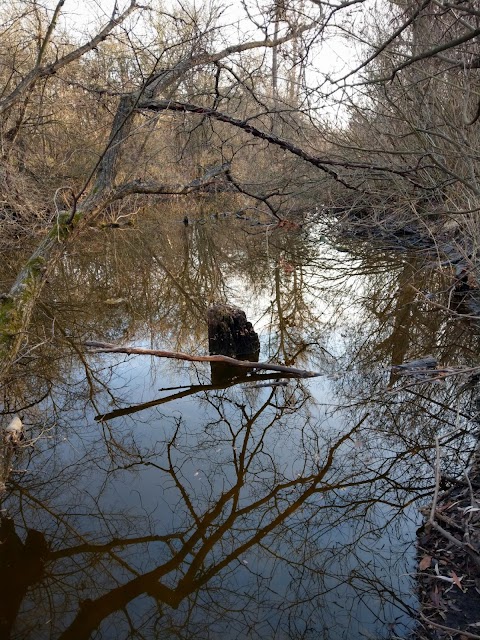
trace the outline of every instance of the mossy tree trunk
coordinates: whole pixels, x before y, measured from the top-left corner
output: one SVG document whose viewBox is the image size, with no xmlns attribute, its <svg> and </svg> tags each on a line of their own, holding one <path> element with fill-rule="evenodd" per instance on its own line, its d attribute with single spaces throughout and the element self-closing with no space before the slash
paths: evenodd
<svg viewBox="0 0 480 640">
<path fill-rule="evenodd" d="M 78 214 L 70 221 L 71 215 L 65 211 L 59 218 L 46 237 L 42 240 L 18 274 L 8 294 L 4 294 L 0 303 L 0 380 L 4 377 L 11 365 L 17 357 L 22 347 L 28 340 L 27 330 L 30 323 L 34 308 L 49 273 L 64 250 L 64 244 L 82 218 L 82 214 Z"/>
</svg>

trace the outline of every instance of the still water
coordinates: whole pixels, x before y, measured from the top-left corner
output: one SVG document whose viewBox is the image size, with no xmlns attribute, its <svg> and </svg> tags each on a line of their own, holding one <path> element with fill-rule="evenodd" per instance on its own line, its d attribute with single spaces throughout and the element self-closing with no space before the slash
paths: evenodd
<svg viewBox="0 0 480 640">
<path fill-rule="evenodd" d="M 363 245 L 335 246 L 313 226 L 295 230 L 267 229 L 242 221 L 208 220 L 185 227 L 180 221 L 163 222 L 148 214 L 135 228 L 94 230 L 59 262 L 45 290 L 22 356 L 2 392 L 2 427 L 17 413 L 23 418 L 28 440 L 13 456 L 2 455 L 0 470 L 7 488 L 0 494 L 1 541 L 0 637 L 16 639 L 239 638 L 322 639 L 407 637 L 415 622 L 416 531 L 423 521 L 417 509 L 433 494 L 434 436 L 441 437 L 444 474 L 455 475 L 475 448 L 478 429 L 476 388 L 453 376 L 436 385 L 391 374 L 391 365 L 432 353 L 445 366 L 478 364 L 479 332 L 474 326 L 430 306 L 424 295 L 448 296 L 448 285 L 428 254 L 406 254 Z M 298 379 L 258 371 L 241 379 L 212 380 L 210 364 L 91 352 L 83 342 L 95 340 L 203 355 L 209 352 L 205 315 L 209 304 L 224 301 L 242 307 L 260 335 L 261 359 L 318 371 L 319 377 Z M 2 272 L 2 286 L 6 289 L 11 273 Z"/>
</svg>

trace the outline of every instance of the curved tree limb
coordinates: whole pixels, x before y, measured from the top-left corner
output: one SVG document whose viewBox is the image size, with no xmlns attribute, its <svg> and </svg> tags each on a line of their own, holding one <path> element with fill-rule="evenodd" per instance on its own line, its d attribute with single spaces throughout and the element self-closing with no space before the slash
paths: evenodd
<svg viewBox="0 0 480 640">
<path fill-rule="evenodd" d="M 240 129 L 253 136 L 266 141 L 288 151 L 324 172 L 348 189 L 358 191 L 359 189 L 344 181 L 332 167 L 340 167 L 348 169 L 360 169 L 397 175 L 414 182 L 410 175 L 414 171 L 409 169 L 400 170 L 386 165 L 377 165 L 365 162 L 356 162 L 345 160 L 336 160 L 329 158 L 317 156 L 270 132 L 259 129 L 246 120 L 241 120 L 207 107 L 165 99 L 144 99 L 137 104 L 139 109 L 154 111 L 162 111 L 167 110 L 179 112 L 188 112 L 203 115 L 219 121 L 224 122 Z"/>
<path fill-rule="evenodd" d="M 248 369 L 259 369 L 276 371 L 291 374 L 301 378 L 316 377 L 324 375 L 318 372 L 309 371 L 272 363 L 244 361 L 227 356 L 219 355 L 197 356 L 184 353 L 135 347 L 124 347 L 109 343 L 93 341 L 88 341 L 83 344 L 88 347 L 93 348 L 95 353 L 123 353 L 129 355 L 147 355 L 164 358 L 183 360 L 193 362 L 209 362 L 222 363 Z"/>
<path fill-rule="evenodd" d="M 311 22 L 289 31 L 282 37 L 248 41 L 234 44 L 215 52 L 206 52 L 182 58 L 170 68 L 162 68 L 153 71 L 144 83 L 135 91 L 122 95 L 111 128 L 110 136 L 103 155 L 95 167 L 85 186 L 82 190 L 82 194 L 91 179 L 95 176 L 95 186 L 90 193 L 94 203 L 98 195 L 105 189 L 110 188 L 114 182 L 116 170 L 116 165 L 121 149 L 122 143 L 130 136 L 134 115 L 138 110 L 141 102 L 151 100 L 162 93 L 167 97 L 172 87 L 191 70 L 206 65 L 213 65 L 230 56 L 252 50 L 274 48 L 291 40 L 316 26 L 316 22 Z"/>
<path fill-rule="evenodd" d="M 310 22 L 295 29 L 290 30 L 283 36 L 275 38 L 267 38 L 260 40 L 253 40 L 228 46 L 216 52 L 206 52 L 182 59 L 170 69 L 161 70 L 149 79 L 147 85 L 138 91 L 136 95 L 142 95 L 150 99 L 173 84 L 180 79 L 189 71 L 197 67 L 209 64 L 215 64 L 231 55 L 257 49 L 273 49 L 297 37 L 307 31 L 318 26 L 316 22 Z"/>
</svg>

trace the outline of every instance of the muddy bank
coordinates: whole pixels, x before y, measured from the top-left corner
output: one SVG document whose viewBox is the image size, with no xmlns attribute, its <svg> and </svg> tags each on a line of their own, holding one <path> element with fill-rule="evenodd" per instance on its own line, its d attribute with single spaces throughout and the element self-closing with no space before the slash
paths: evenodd
<svg viewBox="0 0 480 640">
<path fill-rule="evenodd" d="M 480 638 L 480 476 L 477 465 L 474 472 L 470 472 L 464 480 L 460 479 L 451 487 L 440 493 L 435 504 L 423 510 L 427 523 L 418 531 L 419 587 L 419 594 L 421 606 L 419 625 L 415 638 Z"/>
<path fill-rule="evenodd" d="M 443 453 L 437 461 L 437 489 L 431 504 L 419 509 L 425 520 L 418 531 L 417 581 L 419 601 L 418 626 L 410 638 L 414 640 L 442 640 L 447 638 L 480 639 L 480 470 L 478 448 L 466 466 L 457 469 L 456 475 L 442 475 Z M 478 274 L 479 265 L 468 240 L 455 239 L 449 230 L 437 230 L 437 235 L 428 235 L 418 224 L 399 229 L 394 225 L 373 225 L 369 227 L 360 222 L 343 237 L 360 238 L 384 251 L 389 250 L 418 252 L 428 257 L 425 262 L 432 274 L 431 284 L 416 285 L 414 278 L 410 285 L 414 290 L 426 313 L 444 313 L 456 318 L 473 332 L 477 330 L 480 317 L 480 288 Z M 461 377 L 463 383 L 459 388 L 457 397 L 468 392 L 475 398 L 480 380 L 478 371 Z M 467 410 L 472 421 L 478 423 L 478 397 Z M 447 284 L 437 289 L 435 274 L 440 274 Z M 455 402 L 449 410 L 455 411 Z M 434 383 L 445 383 L 438 379 Z"/>
</svg>

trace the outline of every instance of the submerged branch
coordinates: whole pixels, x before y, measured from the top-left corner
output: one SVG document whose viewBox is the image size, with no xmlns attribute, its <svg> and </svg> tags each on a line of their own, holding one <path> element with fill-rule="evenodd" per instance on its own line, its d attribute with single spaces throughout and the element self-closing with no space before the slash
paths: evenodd
<svg viewBox="0 0 480 640">
<path fill-rule="evenodd" d="M 480 635 L 471 633 L 464 630 L 461 630 L 446 626 L 435 622 L 426 616 L 421 612 L 419 612 L 419 616 L 424 623 L 430 626 L 445 632 L 449 634 L 458 635 L 464 638 L 467 638 L 473 640 L 480 640 Z"/>
<path fill-rule="evenodd" d="M 405 390 L 417 385 L 432 382 L 444 381 L 448 377 L 463 375 L 467 374 L 471 376 L 477 375 L 480 371 L 480 366 L 468 367 L 452 367 L 440 369 L 423 369 L 413 370 L 409 372 L 405 372 L 404 375 L 408 375 L 418 378 L 410 382 L 398 387 L 390 386 L 387 391 L 390 393 L 394 393 Z"/>
<path fill-rule="evenodd" d="M 186 184 L 175 184 L 173 185 L 150 181 L 149 182 L 137 180 L 126 182 L 114 189 L 109 196 L 108 201 L 113 202 L 133 194 L 142 195 L 186 195 L 214 184 L 219 176 L 229 171 L 230 163 L 224 163 L 210 169 L 200 178 L 192 181 Z"/>
<path fill-rule="evenodd" d="M 166 397 L 143 403 L 129 406 L 106 413 L 95 416 L 95 421 L 100 422 L 104 422 L 116 418 L 132 414 L 154 407 L 202 392 L 214 390 L 223 390 L 237 385 L 259 381 L 263 381 L 268 387 L 268 381 L 272 381 L 272 387 L 279 379 L 287 377 L 294 378 L 294 374 L 279 373 L 274 374 L 252 374 L 248 376 L 237 378 L 223 384 L 206 384 L 192 385 Z"/>
<path fill-rule="evenodd" d="M 178 352 L 150 349 L 138 347 L 125 347 L 119 346 L 109 343 L 94 341 L 86 341 L 85 346 L 95 349 L 94 353 L 123 353 L 129 355 L 149 355 L 158 357 L 182 360 L 193 362 L 211 362 L 227 364 L 242 368 L 251 369 L 259 369 L 277 371 L 294 375 L 301 378 L 316 377 L 323 375 L 322 373 L 299 369 L 292 367 L 271 363 L 246 361 L 238 360 L 229 356 L 219 355 L 197 356 Z"/>
</svg>

